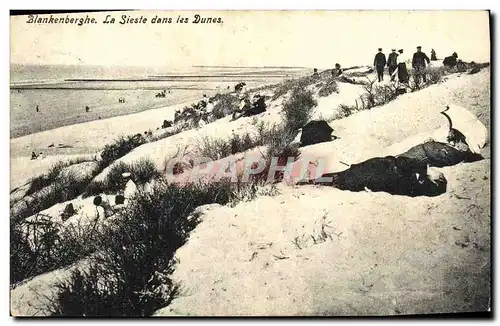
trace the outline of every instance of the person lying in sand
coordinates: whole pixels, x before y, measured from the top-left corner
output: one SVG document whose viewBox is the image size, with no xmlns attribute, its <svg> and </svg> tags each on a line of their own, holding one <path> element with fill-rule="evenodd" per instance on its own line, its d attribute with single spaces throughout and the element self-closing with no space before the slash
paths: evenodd
<svg viewBox="0 0 500 326">
<path fill-rule="evenodd" d="M 241 117 L 248 117 L 262 113 L 266 111 L 265 98 L 259 94 L 255 94 L 253 97 L 253 102 L 250 102 L 246 96 L 242 97 L 242 101 L 240 103 L 240 108 L 233 113 L 232 121 L 233 121 Z"/>
<path fill-rule="evenodd" d="M 241 117 L 242 117 L 243 113 L 251 107 L 251 105 L 250 101 L 246 95 L 245 94 L 241 94 L 239 97 L 240 103 L 238 108 L 233 112 L 232 119 L 231 121 L 233 121 Z"/>
<path fill-rule="evenodd" d="M 332 78 L 336 79 L 337 81 L 342 82 L 354 84 L 356 83 L 355 79 L 351 78 L 349 78 L 343 74 L 343 71 L 340 64 L 336 63 L 334 69 L 332 69 Z"/>
<path fill-rule="evenodd" d="M 448 105 L 444 111 L 440 112 L 448 120 L 448 132 L 444 142 L 440 142 L 430 139 L 423 143 L 411 148 L 406 152 L 399 156 L 411 157 L 422 161 L 431 166 L 439 167 L 450 166 L 463 162 L 474 162 L 483 159 L 479 151 L 486 145 L 487 129 L 474 115 L 472 115 L 467 109 L 452 105 Z"/>
<path fill-rule="evenodd" d="M 330 186 L 343 190 L 355 191 L 386 192 L 393 195 L 403 195 L 412 197 L 421 196 L 436 196 L 446 192 L 447 181 L 442 173 L 435 171 L 429 175 L 427 166 L 420 161 L 412 158 L 402 157 L 387 156 L 385 157 L 376 157 L 357 164 L 353 164 L 346 170 L 341 172 L 329 173 L 323 174 L 320 178 L 307 182 L 300 182 L 299 185 L 308 184 L 316 184 Z"/>
</svg>

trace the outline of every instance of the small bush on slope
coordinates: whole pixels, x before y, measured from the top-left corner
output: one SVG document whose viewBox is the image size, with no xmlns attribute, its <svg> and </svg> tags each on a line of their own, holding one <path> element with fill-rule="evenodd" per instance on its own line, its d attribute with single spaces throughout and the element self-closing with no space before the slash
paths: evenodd
<svg viewBox="0 0 500 326">
<path fill-rule="evenodd" d="M 305 89 L 306 87 L 318 82 L 318 79 L 312 76 L 305 76 L 303 77 L 286 80 L 275 88 L 274 93 L 272 100 L 275 100 L 291 91 L 298 89 Z"/>
<path fill-rule="evenodd" d="M 101 168 L 103 169 L 111 164 L 111 163 L 127 154 L 137 147 L 146 143 L 146 139 L 140 134 L 135 135 L 123 136 L 118 138 L 111 144 L 105 146 L 101 154 L 101 162 L 100 160 Z"/>
<path fill-rule="evenodd" d="M 216 119 L 220 119 L 228 115 L 232 114 L 237 107 L 239 102 L 237 97 L 229 93 L 225 93 L 223 94 L 216 94 L 213 98 L 213 100 L 218 102 L 214 106 L 212 114 Z"/>
<path fill-rule="evenodd" d="M 70 265 L 88 255 L 96 250 L 95 241 L 97 234 L 91 226 L 78 226 L 67 228 L 60 232 L 55 223 L 45 216 L 38 214 L 33 222 L 23 221 L 16 223 L 11 223 L 10 228 L 10 283 L 14 284 L 26 279 L 57 269 Z"/>
<path fill-rule="evenodd" d="M 11 211 L 11 222 L 14 222 L 22 220 L 39 212 L 49 208 L 58 203 L 64 202 L 75 198 L 84 192 L 93 178 L 101 171 L 99 167 L 96 167 L 90 174 L 83 177 L 78 176 L 74 173 L 67 173 L 61 174 L 54 179 L 52 181 L 50 185 L 37 192 L 36 195 L 28 196 L 21 200 L 15 205 L 22 206 L 22 208 Z"/>
<path fill-rule="evenodd" d="M 314 99 L 311 91 L 306 90 L 299 88 L 297 88 L 292 91 L 290 98 L 283 104 L 283 111 L 285 115 L 284 120 L 285 128 L 291 132 L 295 131 L 307 124 L 311 118 L 314 112 L 314 108 L 317 104 L 316 100 Z"/>
<path fill-rule="evenodd" d="M 320 89 L 318 93 L 319 96 L 322 97 L 328 96 L 335 92 L 338 92 L 338 85 L 335 79 L 331 78 L 330 77 Z"/>
<path fill-rule="evenodd" d="M 65 161 L 60 161 L 53 165 L 49 170 L 47 174 L 40 175 L 35 177 L 30 180 L 30 187 L 27 191 L 25 196 L 29 196 L 46 187 L 52 184 L 56 179 L 64 168 L 68 167 L 72 165 L 88 162 L 95 161 L 95 160 L 83 157 L 78 157 L 73 159 Z"/>
</svg>

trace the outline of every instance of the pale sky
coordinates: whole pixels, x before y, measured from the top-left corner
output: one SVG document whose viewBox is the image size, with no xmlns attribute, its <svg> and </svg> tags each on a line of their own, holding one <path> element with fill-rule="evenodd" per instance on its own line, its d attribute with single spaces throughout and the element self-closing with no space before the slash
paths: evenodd
<svg viewBox="0 0 500 326">
<path fill-rule="evenodd" d="M 371 64 L 379 46 L 388 54 L 391 48 L 403 48 L 410 56 L 419 44 L 429 56 L 431 48 L 435 49 L 440 59 L 456 51 L 462 60 L 483 62 L 490 60 L 488 11 L 219 11 L 183 12 L 161 11 L 131 12 L 89 13 L 88 15 L 97 19 L 98 24 L 80 26 L 68 24 L 26 24 L 27 16 L 11 16 L 11 63 L 30 64 L 64 64 L 166 66 L 174 68 L 196 65 L 267 66 L 299 66 L 329 68 L 338 62 L 344 66 L 358 64 Z M 191 20 L 195 13 L 208 17 L 222 17 L 223 24 L 150 24 L 151 19 L 156 16 L 177 18 L 178 14 Z M 142 15 L 148 18 L 148 24 L 118 24 L 122 14 L 138 17 Z M 116 18 L 116 24 L 102 24 L 107 13 Z M 71 17 L 85 17 L 85 14 L 70 14 Z M 66 13 L 54 16 L 65 17 Z"/>
</svg>

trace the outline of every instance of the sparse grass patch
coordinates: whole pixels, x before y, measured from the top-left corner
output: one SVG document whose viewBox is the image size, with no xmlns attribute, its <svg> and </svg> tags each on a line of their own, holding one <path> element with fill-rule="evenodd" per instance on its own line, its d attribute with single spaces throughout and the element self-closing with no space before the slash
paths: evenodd
<svg viewBox="0 0 500 326">
<path fill-rule="evenodd" d="M 298 89 L 304 89 L 309 86 L 318 82 L 318 78 L 311 76 L 305 76 L 303 77 L 286 80 L 275 88 L 272 100 L 275 100 L 291 91 Z"/>
<path fill-rule="evenodd" d="M 330 77 L 320 89 L 318 93 L 319 96 L 321 97 L 325 97 L 330 95 L 335 92 L 338 92 L 338 85 L 335 79 L 331 78 Z"/>
<path fill-rule="evenodd" d="M 338 110 L 338 114 L 335 118 L 334 120 L 336 120 L 344 118 L 349 116 L 356 112 L 358 110 L 356 106 L 340 104 Z"/>
<path fill-rule="evenodd" d="M 229 139 L 224 139 L 209 137 L 205 137 L 200 140 L 197 145 L 200 152 L 201 156 L 211 158 L 212 160 L 216 160 L 238 153 L 244 152 L 259 145 L 261 140 L 252 138 L 249 133 L 246 133 L 242 136 L 237 134 L 233 134 Z"/>
<path fill-rule="evenodd" d="M 162 133 L 157 134 L 150 137 L 149 137 L 148 141 L 151 142 L 155 142 L 168 137 L 178 134 L 184 131 L 184 129 L 178 126 L 179 127 L 175 127 L 173 130 L 169 131 L 165 131 Z"/>
<path fill-rule="evenodd" d="M 442 81 L 443 77 L 447 74 L 446 69 L 443 67 L 427 67 L 424 72 L 427 76 L 428 85 L 429 84 L 436 84 Z"/>
</svg>

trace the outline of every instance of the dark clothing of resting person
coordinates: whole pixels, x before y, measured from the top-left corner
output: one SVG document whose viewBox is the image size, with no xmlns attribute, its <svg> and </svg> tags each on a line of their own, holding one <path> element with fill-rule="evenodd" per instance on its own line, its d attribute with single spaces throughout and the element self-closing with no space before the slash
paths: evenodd
<svg viewBox="0 0 500 326">
<path fill-rule="evenodd" d="M 472 153 L 470 150 L 459 150 L 449 144 L 440 142 L 430 141 L 413 147 L 404 153 L 397 156 L 400 157 L 405 157 L 415 159 L 422 162 L 427 165 L 435 167 L 439 167 L 452 166 L 461 162 L 474 162 L 482 159 L 481 155 Z"/>
<path fill-rule="evenodd" d="M 419 160 L 405 157 L 397 157 L 389 156 L 373 158 L 360 163 L 351 165 L 349 169 L 341 172 L 324 174 L 321 179 L 316 179 L 313 183 L 333 186 L 341 190 L 362 191 L 367 189 L 373 192 L 386 192 L 394 195 L 419 196 L 423 195 L 430 196 L 436 196 L 446 191 L 446 181 L 444 178 L 438 182 L 429 180 L 427 176 L 427 166 Z M 321 180 L 324 178 L 332 178 L 329 180 Z"/>
</svg>

